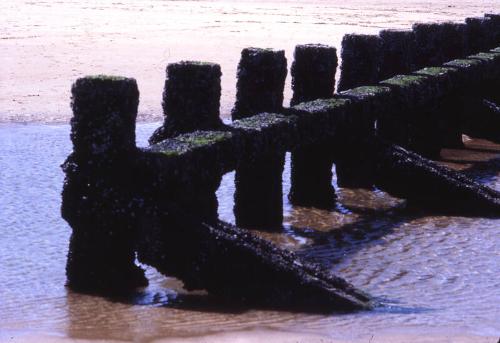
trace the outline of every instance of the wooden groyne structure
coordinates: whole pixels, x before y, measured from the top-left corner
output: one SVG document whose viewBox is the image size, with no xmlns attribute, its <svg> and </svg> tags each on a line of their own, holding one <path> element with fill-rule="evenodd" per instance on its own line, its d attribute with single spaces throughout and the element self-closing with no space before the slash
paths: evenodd
<svg viewBox="0 0 500 343">
<path fill-rule="evenodd" d="M 168 65 L 163 97 L 164 123 L 153 135 L 147 148 L 135 147 L 135 128 L 139 93 L 135 79 L 97 75 L 82 78 L 73 83 L 71 133 L 73 151 L 63 166 L 66 176 L 63 192 L 62 214 L 72 228 L 67 265 L 68 285 L 74 290 L 108 295 L 127 292 L 148 284 L 143 271 L 135 263 L 136 259 L 182 281 L 187 290 L 202 289 L 222 299 L 252 306 L 295 308 L 308 311 L 368 309 L 374 305 L 370 297 L 335 275 L 251 233 L 248 229 L 279 230 L 283 222 L 282 175 L 286 151 L 291 153 L 291 203 L 298 205 L 332 209 L 336 202 L 331 166 L 335 164 L 339 187 L 379 188 L 425 210 L 466 215 L 500 216 L 500 193 L 433 162 L 443 147 L 461 147 L 463 133 L 500 142 L 500 15 L 488 14 L 480 18 L 467 18 L 464 23 L 415 24 L 412 30 L 386 30 L 377 35 L 345 35 L 342 44 L 339 92 L 334 94 L 338 62 L 336 48 L 323 45 L 301 45 L 296 47 L 291 71 L 293 94 L 291 107 L 283 107 L 283 93 L 288 64 L 282 50 L 248 48 L 243 50 L 238 68 L 237 97 L 230 125 L 222 123 L 219 113 L 221 67 L 215 63 L 181 62 Z M 235 226 L 218 220 L 216 191 L 224 174 L 235 169 Z"/>
</svg>

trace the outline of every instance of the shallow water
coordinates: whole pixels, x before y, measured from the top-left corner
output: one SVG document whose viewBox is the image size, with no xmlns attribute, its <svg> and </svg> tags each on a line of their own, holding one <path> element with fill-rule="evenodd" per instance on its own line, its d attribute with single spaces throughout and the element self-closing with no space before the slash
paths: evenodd
<svg viewBox="0 0 500 343">
<path fill-rule="evenodd" d="M 234 103 L 236 69 L 242 48 L 252 46 L 284 49 L 290 66 L 294 45 L 306 43 L 323 43 L 338 47 L 345 32 L 374 33 L 387 28 L 410 28 L 413 23 L 419 21 L 430 22 L 447 20 L 462 21 L 469 16 L 482 16 L 484 12 L 498 12 L 500 5 L 498 0 L 317 0 L 280 0 L 236 1 L 224 0 L 202 1 L 135 0 L 2 0 L 0 7 L 0 122 L 67 122 L 70 116 L 69 101 L 70 85 L 76 78 L 89 74 L 116 74 L 137 78 L 141 93 L 140 118 L 150 120 L 161 119 L 161 97 L 167 63 L 183 60 L 201 60 L 220 63 L 223 71 L 222 83 L 221 114 L 227 116 Z M 290 97 L 290 77 L 288 77 L 285 98 L 287 102 Z"/>
<path fill-rule="evenodd" d="M 208 301 L 181 303 L 173 300 L 184 293 L 179 281 L 162 276 L 148 268 L 151 285 L 142 293 L 127 302 L 115 302 L 97 297 L 77 294 L 64 289 L 64 268 L 70 229 L 59 214 L 60 197 L 63 175 L 59 167 L 71 149 L 68 125 L 0 125 L 0 248 L 0 340 L 6 340 L 14 333 L 45 334 L 71 338 L 145 340 L 168 336 L 189 336 L 236 330 L 269 329 L 296 332 L 311 332 L 338 338 L 368 337 L 375 332 L 456 332 L 479 335 L 500 336 L 500 278 L 500 234 L 500 220 L 452 217 L 428 217 L 401 211 L 401 201 L 379 192 L 357 191 L 337 189 L 340 203 L 336 212 L 292 207 L 285 201 L 286 226 L 283 233 L 264 236 L 312 260 L 321 263 L 362 289 L 377 297 L 385 305 L 374 311 L 342 315 L 317 315 L 272 311 L 229 309 Z M 221 205 L 220 214 L 223 219 L 232 222 L 233 173 L 225 176 L 218 194 Z M 143 146 L 156 124 L 139 124 L 138 129 L 138 143 Z M 500 174 L 481 174 L 482 180 L 500 190 Z M 289 166 L 288 162 L 284 175 L 285 195 L 289 188 Z M 379 211 L 366 211 L 371 208 Z"/>
</svg>

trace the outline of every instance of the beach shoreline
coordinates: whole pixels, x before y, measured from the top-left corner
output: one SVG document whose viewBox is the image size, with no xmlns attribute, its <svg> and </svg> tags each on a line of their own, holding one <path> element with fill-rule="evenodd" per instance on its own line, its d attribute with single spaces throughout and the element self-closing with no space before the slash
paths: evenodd
<svg viewBox="0 0 500 343">
<path fill-rule="evenodd" d="M 327 336 L 309 333 L 267 330 L 249 330 L 245 331 L 228 332 L 197 336 L 187 337 L 183 336 L 173 337 L 159 337 L 142 341 L 140 342 L 157 343 L 259 343 L 263 342 L 284 343 L 404 343 L 408 342 L 417 343 L 497 343 L 499 338 L 495 336 L 489 336 L 475 335 L 458 332 L 435 332 L 431 333 L 399 332 L 395 331 L 369 334 L 360 337 L 355 335 L 351 337 L 334 338 Z M 8 332 L 0 336 L 0 342 L 31 343 L 37 342 L 44 343 L 69 343 L 128 342 L 137 340 L 110 340 L 105 338 L 101 339 L 83 339 L 75 337 L 65 337 L 53 335 L 35 334 L 27 332 Z"/>
</svg>

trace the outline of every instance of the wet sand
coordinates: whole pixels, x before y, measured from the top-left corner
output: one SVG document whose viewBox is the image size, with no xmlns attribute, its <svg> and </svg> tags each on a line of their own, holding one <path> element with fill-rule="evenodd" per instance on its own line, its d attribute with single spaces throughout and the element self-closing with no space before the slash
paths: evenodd
<svg viewBox="0 0 500 343">
<path fill-rule="evenodd" d="M 226 333 L 215 335 L 185 338 L 181 337 L 155 339 L 147 342 L 154 343 L 254 343 L 269 342 L 292 343 L 397 343 L 404 343 L 408 342 L 417 343 L 498 343 L 498 337 L 490 337 L 456 334 L 378 334 L 367 335 L 366 337 L 355 339 L 333 339 L 328 337 L 316 335 L 309 335 L 301 333 L 280 332 L 272 331 L 242 331 L 240 332 Z M 65 343 L 69 342 L 82 343 L 115 342 L 117 343 L 125 341 L 107 340 L 79 340 L 50 336 L 42 336 L 18 335 L 14 334 L 8 338 L 10 342 L 23 343 Z"/>
<path fill-rule="evenodd" d="M 146 270 L 151 285 L 133 297 L 119 301 L 74 293 L 64 288 L 64 269 L 70 229 L 59 214 L 62 173 L 59 167 L 70 149 L 68 125 L 10 125 L 0 125 L 0 155 L 2 167 L 0 171 L 0 227 L 6 228 L 0 236 L 0 341 L 51 341 L 126 341 L 151 342 L 159 340 L 207 342 L 218 341 L 233 341 L 369 342 L 373 334 L 381 343 L 391 338 L 395 342 L 421 341 L 442 342 L 491 342 L 500 335 L 499 281 L 499 219 L 454 217 L 408 213 L 401 209 L 402 201 L 379 191 L 352 190 L 336 188 L 339 199 L 338 208 L 333 212 L 291 206 L 286 197 L 289 190 L 290 167 L 288 158 L 283 177 L 285 224 L 283 232 L 262 234 L 281 246 L 292 250 L 309 260 L 319 263 L 376 297 L 382 305 L 373 311 L 348 314 L 319 315 L 260 309 L 239 309 L 223 306 L 204 296 L 190 297 L 177 279 L 164 277 L 150 268 Z M 220 218 L 234 223 L 233 213 L 234 173 L 227 173 L 218 191 Z M 483 160 L 493 157 L 489 151 L 500 147 L 481 142 L 481 151 L 448 151 L 448 158 Z M 470 170 L 475 179 L 500 190 L 500 174 L 490 169 Z M 156 128 L 156 124 L 138 124 L 138 144 L 143 147 L 148 136 Z"/>
</svg>

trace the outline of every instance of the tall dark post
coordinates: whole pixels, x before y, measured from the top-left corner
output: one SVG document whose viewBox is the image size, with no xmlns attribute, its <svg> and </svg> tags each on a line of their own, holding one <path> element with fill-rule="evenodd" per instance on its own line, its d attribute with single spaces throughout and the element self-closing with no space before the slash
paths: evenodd
<svg viewBox="0 0 500 343">
<path fill-rule="evenodd" d="M 382 63 L 382 39 L 378 36 L 374 35 L 354 34 L 348 34 L 343 37 L 342 43 L 341 58 L 342 62 L 340 79 L 337 90 L 342 91 L 364 85 L 373 84 L 380 81 L 380 70 Z"/>
<path fill-rule="evenodd" d="M 441 146 L 454 147 L 458 147 L 462 146 L 461 137 L 459 126 L 457 106 L 458 101 L 443 101 L 437 103 L 432 110 L 423 111 L 422 109 L 410 110 L 410 118 L 427 118 L 427 120 L 418 120 L 413 126 L 412 132 L 414 137 L 409 139 L 414 142 L 410 145 L 417 151 L 428 157 L 438 158 Z M 461 23 L 444 22 L 446 23 L 422 24 L 416 24 L 412 27 L 415 33 L 417 50 L 417 67 L 436 67 L 447 61 L 464 57 L 466 53 L 466 25 Z"/>
<path fill-rule="evenodd" d="M 166 79 L 163 94 L 163 109 L 165 117 L 163 126 L 156 130 L 149 141 L 151 145 L 167 138 L 175 137 L 180 134 L 192 132 L 198 130 L 217 130 L 223 127 L 219 112 L 221 89 L 221 70 L 220 65 L 212 63 L 191 61 L 183 61 L 181 62 L 169 64 L 166 71 Z"/>
<path fill-rule="evenodd" d="M 474 17 L 465 19 L 466 24 L 465 33 L 465 42 L 466 54 L 468 55 L 477 53 L 483 50 L 487 50 L 489 44 L 488 39 L 488 29 L 489 23 L 491 19 L 488 17 Z"/>
<path fill-rule="evenodd" d="M 235 106 L 232 111 L 232 116 L 233 120 L 247 117 L 264 112 L 278 112 L 282 110 L 283 106 L 283 98 L 284 84 L 287 72 L 287 62 L 283 50 L 278 50 L 255 48 L 245 48 L 242 51 L 237 74 L 237 90 Z"/>
<path fill-rule="evenodd" d="M 71 139 L 73 143 L 73 151 L 63 166 L 66 176 L 63 192 L 62 215 L 72 228 L 72 232 L 66 269 L 68 286 L 77 291 L 104 293 L 124 292 L 148 284 L 143 271 L 135 265 L 134 243 L 137 227 L 135 222 L 137 207 L 128 195 L 133 190 L 134 176 L 130 169 L 131 162 L 136 157 L 135 128 L 139 93 L 135 80 L 121 77 L 93 76 L 79 79 L 72 86 L 72 101 L 73 117 L 71 121 Z"/>
<path fill-rule="evenodd" d="M 495 48 L 499 46 L 500 44 L 500 14 L 495 14 L 489 13 L 484 15 L 486 16 L 484 17 L 489 18 L 489 20 L 491 29 L 490 32 L 490 46 L 491 48 Z"/>
<path fill-rule="evenodd" d="M 379 33 L 382 40 L 382 48 L 383 54 L 382 63 L 380 71 L 380 79 L 385 79 L 400 74 L 404 74 L 414 70 L 415 66 L 414 55 L 415 57 L 415 39 L 413 31 L 401 30 L 384 30 Z"/>
<path fill-rule="evenodd" d="M 220 65 L 212 63 L 193 61 L 183 61 L 167 65 L 167 75 L 163 95 L 163 107 L 165 115 L 165 120 L 163 126 L 156 130 L 150 139 L 151 144 L 157 142 L 184 134 L 196 131 L 225 130 L 219 113 L 221 90 L 221 70 Z M 209 179 L 191 180 L 192 185 L 186 185 L 180 182 L 170 185 L 169 197 L 174 198 L 185 208 L 190 208 L 190 214 L 207 223 L 214 223 L 218 218 L 217 210 L 218 206 L 216 191 L 220 184 L 222 176 L 218 175 Z M 199 172 L 208 175 L 218 174 L 213 171 L 203 170 Z M 197 185 L 193 191 L 187 192 L 185 191 L 193 185 Z"/>
<path fill-rule="evenodd" d="M 438 66 L 443 63 L 451 59 L 463 57 L 465 53 L 465 38 L 464 40 L 466 26 L 463 24 L 447 22 L 449 23 L 418 23 L 413 25 L 413 30 L 415 35 L 416 53 L 416 67 Z"/>
<path fill-rule="evenodd" d="M 291 152 L 291 187 L 289 198 L 294 205 L 309 206 L 324 208 L 330 208 L 334 205 L 336 196 L 332 183 L 332 175 L 333 155 L 331 142 L 323 142 L 301 147 Z M 294 59 L 291 70 L 293 95 L 291 105 L 322 98 L 328 98 L 333 96 L 335 84 L 335 76 L 337 65 L 336 49 L 330 46 L 309 44 L 295 46 Z"/>
<path fill-rule="evenodd" d="M 277 151 L 272 153 L 251 157 L 256 155 L 242 156 L 236 169 L 235 176 L 236 189 L 235 194 L 235 211 L 236 225 L 247 228 L 274 229 L 282 227 L 283 215 L 282 188 L 282 174 L 284 166 L 284 151 Z M 238 66 L 238 75 L 236 101 L 232 114 L 233 120 L 249 117 L 262 112 L 277 112 L 282 110 L 284 84 L 287 72 L 287 62 L 283 50 L 278 50 L 251 48 L 245 48 L 241 54 L 241 59 Z"/>
</svg>

